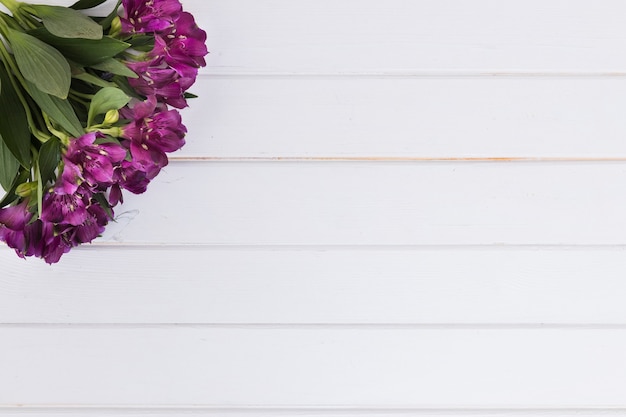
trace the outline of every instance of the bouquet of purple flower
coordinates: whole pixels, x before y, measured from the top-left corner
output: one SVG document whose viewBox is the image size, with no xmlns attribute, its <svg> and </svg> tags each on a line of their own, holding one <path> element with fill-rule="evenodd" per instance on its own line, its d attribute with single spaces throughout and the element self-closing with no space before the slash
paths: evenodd
<svg viewBox="0 0 626 417">
<path fill-rule="evenodd" d="M 194 84 L 199 68 L 205 65 L 206 33 L 197 26 L 192 15 L 184 11 L 179 0 L 119 0 L 111 13 L 105 17 L 89 17 L 86 11 L 102 4 L 108 0 L 81 0 L 69 7 L 30 4 L 11 0 L 0 0 L 10 13 L 0 12 L 0 184 L 7 194 L 0 202 L 0 239 L 13 248 L 20 257 L 37 256 L 51 264 L 58 262 L 62 255 L 79 244 L 90 242 L 100 235 L 114 215 L 113 209 L 123 201 L 122 189 L 137 194 L 142 193 L 168 162 L 167 154 L 182 148 L 186 130 L 178 110 L 187 106 L 187 100 L 195 96 L 186 91 Z"/>
</svg>

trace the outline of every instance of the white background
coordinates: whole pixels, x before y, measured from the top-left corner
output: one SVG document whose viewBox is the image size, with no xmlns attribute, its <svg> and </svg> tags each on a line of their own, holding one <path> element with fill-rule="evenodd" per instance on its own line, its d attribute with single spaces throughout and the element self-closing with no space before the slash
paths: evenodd
<svg viewBox="0 0 626 417">
<path fill-rule="evenodd" d="M 616 0 L 184 0 L 208 34 L 211 54 L 194 91 L 200 96 L 183 115 L 189 130 L 188 143 L 143 196 L 128 196 L 116 222 L 97 243 L 75 250 L 51 268 L 38 260 L 22 261 L 4 247 L 0 253 L 0 416 L 199 416 L 260 417 L 523 416 L 626 415 L 626 38 L 626 2 Z"/>
</svg>

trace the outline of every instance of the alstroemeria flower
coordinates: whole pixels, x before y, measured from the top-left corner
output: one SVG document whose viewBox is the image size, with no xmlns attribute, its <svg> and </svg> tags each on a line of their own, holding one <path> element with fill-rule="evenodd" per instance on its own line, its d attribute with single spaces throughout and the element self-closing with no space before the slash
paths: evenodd
<svg viewBox="0 0 626 417">
<path fill-rule="evenodd" d="M 123 128 L 122 136 L 131 140 L 131 142 L 146 151 L 154 149 L 164 153 L 174 152 L 182 147 L 185 143 L 184 137 L 187 131 L 186 127 L 182 124 L 182 119 L 179 112 L 175 110 L 168 110 L 166 106 L 160 105 L 156 102 L 156 97 L 150 96 L 141 106 L 136 106 L 132 109 L 127 108 L 123 110 L 123 116 L 133 121 Z"/>
<path fill-rule="evenodd" d="M 30 233 L 33 237 L 37 235 L 41 243 L 37 244 L 37 239 L 31 238 L 31 249 L 34 253 L 27 253 L 27 256 L 38 256 L 43 258 L 46 263 L 53 264 L 59 261 L 63 254 L 68 253 L 74 245 L 67 239 L 66 235 L 58 232 L 54 224 L 40 220 L 33 224 Z"/>
<path fill-rule="evenodd" d="M 4 241 L 9 247 L 13 248 L 20 257 L 24 257 L 28 249 L 28 242 L 24 230 L 27 226 L 27 223 L 32 219 L 33 215 L 28 209 L 28 200 L 23 200 L 20 204 L 13 206 L 0 209 L 0 240 Z"/>
<path fill-rule="evenodd" d="M 0 209 L 0 227 L 4 227 L 16 231 L 23 230 L 27 223 L 29 222 L 33 215 L 28 209 L 28 200 L 23 200 L 20 204 L 13 206 Z"/>
<path fill-rule="evenodd" d="M 117 184 L 112 187 L 112 192 L 110 196 L 110 201 L 111 205 L 122 200 L 121 193 L 118 187 L 124 188 L 134 194 L 141 194 L 145 192 L 150 182 L 157 176 L 161 169 L 159 165 L 147 166 L 136 161 L 130 162 L 124 161 L 116 171 L 117 177 L 118 179 Z"/>
<path fill-rule="evenodd" d="M 87 203 L 91 196 L 91 191 L 84 186 L 80 186 L 75 193 L 71 194 L 62 193 L 58 190 L 52 190 L 44 196 L 42 210 L 40 217 L 42 221 L 58 224 L 77 226 L 85 222 L 88 216 L 87 207 Z"/>
<path fill-rule="evenodd" d="M 139 77 L 129 79 L 129 84 L 139 93 L 147 97 L 154 96 L 160 101 L 180 109 L 187 107 L 187 103 L 184 94 L 195 82 L 195 74 L 192 76 L 185 76 L 181 74 L 174 69 L 166 65 L 162 57 L 149 61 L 145 61 L 127 62 L 127 66 L 133 71 L 139 75 Z"/>
<path fill-rule="evenodd" d="M 181 148 L 185 142 L 184 138 L 187 130 L 183 124 L 179 113 L 175 110 L 168 110 L 166 105 L 157 103 L 156 96 L 150 96 L 146 101 L 137 103 L 132 108 L 128 107 L 121 110 L 122 116 L 132 121 L 122 129 L 122 136 L 130 141 L 129 147 L 134 163 L 133 168 L 138 168 L 150 176 L 152 170 L 160 169 L 168 164 L 166 153 L 175 151 Z"/>
<path fill-rule="evenodd" d="M 106 212 L 98 203 L 92 203 L 87 208 L 88 215 L 85 221 L 73 229 L 71 236 L 71 241 L 73 245 L 78 245 L 84 243 L 88 243 L 92 241 L 104 232 L 106 226 L 110 219 L 109 215 Z"/>
<path fill-rule="evenodd" d="M 123 32 L 128 34 L 137 33 L 146 33 L 162 31 L 172 26 L 177 15 L 182 11 L 182 4 L 177 0 L 122 0 L 124 13 L 121 19 Z"/>
<path fill-rule="evenodd" d="M 74 193 L 83 180 L 94 189 L 102 189 L 112 185 L 114 181 L 113 174 L 114 167 L 122 161 L 126 157 L 127 153 L 125 149 L 118 144 L 114 143 L 107 143 L 95 144 L 97 138 L 102 138 L 105 136 L 94 133 L 89 133 L 71 141 L 63 158 L 65 166 L 62 176 L 63 182 L 63 191 L 69 194 Z"/>
<path fill-rule="evenodd" d="M 21 203 L 15 206 L 0 210 L 0 216 L 3 222 L 3 226 L 0 226 L 0 240 L 4 241 L 10 248 L 14 249 L 17 255 L 22 258 L 29 256 L 35 256 L 43 258 L 49 264 L 56 263 L 64 253 L 68 252 L 72 246 L 61 234 L 57 233 L 53 224 L 38 219 L 31 223 L 25 223 L 32 219 L 33 215 L 28 209 L 28 201 L 24 199 Z"/>
<path fill-rule="evenodd" d="M 208 52 L 206 45 L 207 33 L 198 27 L 192 15 L 186 12 L 182 12 L 177 18 L 174 25 L 169 32 L 161 34 L 155 36 L 155 45 L 153 50 L 149 55 L 155 58 L 163 57 L 169 66 L 173 68 L 182 75 L 188 77 L 194 77 L 197 72 L 197 68 L 204 67 L 206 63 L 204 58 Z"/>
</svg>

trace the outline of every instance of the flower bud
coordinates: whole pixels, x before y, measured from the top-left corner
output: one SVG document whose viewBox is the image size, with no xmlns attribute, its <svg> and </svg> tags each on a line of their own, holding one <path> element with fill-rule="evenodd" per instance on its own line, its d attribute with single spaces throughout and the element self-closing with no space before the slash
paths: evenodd
<svg viewBox="0 0 626 417">
<path fill-rule="evenodd" d="M 25 182 L 27 183 L 20 184 L 16 189 L 15 194 L 21 197 L 26 198 L 36 194 L 37 192 L 38 182 Z"/>
<path fill-rule="evenodd" d="M 114 37 L 121 33 L 122 29 L 122 25 L 121 20 L 119 16 L 117 16 L 112 20 L 111 25 L 110 32 L 110 36 Z"/>
<path fill-rule="evenodd" d="M 118 110 L 113 109 L 108 111 L 105 116 L 104 123 L 106 125 L 111 125 L 117 123 L 119 120 L 119 114 Z"/>
</svg>

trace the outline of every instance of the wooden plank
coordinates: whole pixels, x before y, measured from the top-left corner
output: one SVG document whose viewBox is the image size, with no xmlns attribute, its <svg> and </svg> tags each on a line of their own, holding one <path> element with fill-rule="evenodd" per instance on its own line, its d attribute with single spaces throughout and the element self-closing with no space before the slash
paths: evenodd
<svg viewBox="0 0 626 417">
<path fill-rule="evenodd" d="M 455 78 L 254 78 L 202 77 L 193 89 L 200 97 L 183 113 L 184 121 L 190 128 L 186 147 L 175 157 L 251 157 L 266 158 L 287 157 L 456 158 L 489 157 L 626 158 L 626 127 L 622 122 L 621 109 L 626 108 L 626 78 L 509 78 L 487 79 Z"/>
<path fill-rule="evenodd" d="M 623 295 L 626 290 L 626 257 L 624 248 L 443 248 L 439 249 L 329 248 L 227 248 L 205 247 L 125 248 L 96 246 L 74 251 L 59 264 L 51 268 L 38 261 L 22 262 L 8 250 L 0 250 L 0 263 L 5 271 L 0 277 L 0 323 L 123 323 L 300 324 L 420 324 L 501 325 L 505 324 L 626 325 L 626 306 Z"/>
<path fill-rule="evenodd" d="M 522 0 L 502 2 L 490 0 L 445 0 L 434 2 L 427 0 L 390 0 L 383 2 L 376 0 L 264 0 L 185 0 L 185 7 L 197 16 L 200 26 L 207 30 L 210 52 L 208 73 L 371 73 L 463 71 L 469 72 L 550 71 L 594 71 L 609 72 L 626 70 L 626 57 L 616 51 L 626 50 L 626 28 L 623 17 L 626 13 L 626 4 L 619 0 L 548 2 L 540 0 Z"/>
<path fill-rule="evenodd" d="M 622 209 L 626 203 L 626 194 L 622 192 L 626 172 L 622 163 L 494 163 L 372 163 L 180 163 L 169 166 L 151 187 L 148 194 L 136 197 L 129 194 L 126 205 L 117 210 L 117 223 L 111 224 L 102 241 L 108 242 L 181 244 L 258 245 L 386 245 L 509 244 L 626 244 L 626 219 Z"/>
<path fill-rule="evenodd" d="M 617 416 L 622 417 L 626 415 L 626 411 L 622 409 L 608 408 L 550 409 L 529 409 L 525 408 L 511 409 L 439 409 L 417 408 L 370 408 L 348 407 L 240 407 L 121 407 L 20 407 L 0 408 L 0 416 L 7 417 L 66 417 L 78 415 L 92 417 L 138 417 L 142 416 L 161 417 L 195 416 L 258 417 L 405 417 L 409 416 L 426 417 L 491 417 L 495 416 L 510 417 L 576 417 Z"/>
<path fill-rule="evenodd" d="M 508 330 L 464 329 L 460 330 L 352 329 L 284 329 L 140 328 L 95 328 L 70 326 L 63 328 L 1 328 L 0 333 L 0 404 L 63 405 L 113 404 L 117 405 L 276 406 L 303 406 L 313 404 L 321 406 L 388 407 L 514 407 L 522 404 L 526 407 L 625 407 L 623 382 L 626 378 L 626 363 L 622 359 L 626 343 L 626 330 Z"/>
</svg>

